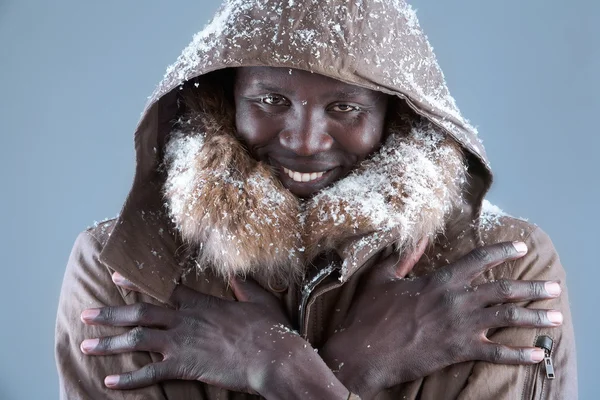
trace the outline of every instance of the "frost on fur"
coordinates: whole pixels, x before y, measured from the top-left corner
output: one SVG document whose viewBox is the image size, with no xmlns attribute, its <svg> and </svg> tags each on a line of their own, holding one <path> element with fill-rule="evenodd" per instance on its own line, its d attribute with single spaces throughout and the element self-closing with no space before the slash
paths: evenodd
<svg viewBox="0 0 600 400">
<path fill-rule="evenodd" d="M 197 265 L 211 268 L 219 275 L 227 279 L 233 276 L 250 274 L 257 277 L 264 277 L 277 284 L 287 284 L 299 278 L 302 271 L 301 246 L 297 219 L 298 203 L 295 197 L 283 188 L 267 166 L 252 159 L 231 132 L 224 132 L 224 127 L 231 129 L 231 123 L 222 124 L 224 116 L 198 114 L 187 120 L 179 120 L 179 130 L 172 133 L 166 147 L 164 163 L 167 174 L 164 190 L 167 208 L 174 223 L 185 242 L 198 250 Z"/>
<path fill-rule="evenodd" d="M 184 241 L 198 249 L 197 265 L 207 266 L 226 279 L 236 274 L 249 274 L 266 281 L 288 284 L 302 275 L 303 267 L 320 252 L 333 249 L 348 240 L 376 232 L 394 232 L 397 251 L 415 246 L 422 237 L 432 237 L 441 232 L 448 216 L 462 200 L 461 194 L 466 178 L 466 169 L 459 145 L 436 130 L 431 123 L 408 123 L 404 129 L 391 128 L 386 142 L 376 154 L 359 165 L 352 173 L 308 200 L 301 201 L 284 188 L 268 166 L 253 159 L 236 137 L 230 115 L 213 111 L 204 104 L 178 123 L 178 129 L 172 133 L 167 145 L 164 162 L 167 174 L 164 190 L 167 208 Z M 371 243 L 370 238 L 356 243 Z"/>
<path fill-rule="evenodd" d="M 440 233 L 445 223 L 445 219 L 461 200 L 461 192 L 466 179 L 466 169 L 459 146 L 455 142 L 436 131 L 432 124 L 422 123 L 411 126 L 409 134 L 393 131 L 384 145 L 374 157 L 365 161 L 350 175 L 314 197 L 309 204 L 306 231 L 309 236 L 308 241 L 321 250 L 336 248 L 338 239 L 364 235 L 378 231 L 392 231 L 399 232 L 396 242 L 398 250 L 415 246 L 420 239 Z"/>
</svg>

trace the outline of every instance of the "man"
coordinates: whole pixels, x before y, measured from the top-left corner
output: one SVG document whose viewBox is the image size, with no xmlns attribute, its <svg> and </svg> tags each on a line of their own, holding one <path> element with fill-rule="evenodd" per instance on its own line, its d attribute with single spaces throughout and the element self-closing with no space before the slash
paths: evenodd
<svg viewBox="0 0 600 400">
<path fill-rule="evenodd" d="M 119 218 L 79 236 L 66 272 L 57 325 L 57 357 L 65 398 L 244 398 L 243 392 L 270 398 L 346 398 L 354 393 L 364 398 L 573 398 L 576 394 L 574 345 L 567 297 L 558 284 L 565 276 L 549 239 L 537 228 L 512 218 L 485 213 L 483 199 L 492 181 L 489 166 L 474 129 L 463 119 L 448 92 L 438 65 L 410 7 L 401 1 L 364 2 L 264 1 L 228 1 L 212 23 L 194 38 L 152 97 L 136 132 L 137 169 L 134 184 Z M 251 276 L 258 284 L 238 277 Z"/>
</svg>

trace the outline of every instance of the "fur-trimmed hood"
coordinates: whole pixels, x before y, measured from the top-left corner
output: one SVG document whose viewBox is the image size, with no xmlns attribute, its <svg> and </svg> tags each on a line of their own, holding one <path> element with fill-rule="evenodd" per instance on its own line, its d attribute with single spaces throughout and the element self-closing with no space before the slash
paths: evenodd
<svg viewBox="0 0 600 400">
<path fill-rule="evenodd" d="M 435 235 L 443 228 L 445 217 L 457 202 L 466 201 L 476 219 L 484 195 L 491 183 L 491 174 L 483 147 L 477 138 L 475 129 L 462 117 L 446 86 L 443 75 L 412 8 L 402 0 L 363 1 L 265 0 L 227 0 L 209 25 L 195 37 L 166 75 L 151 97 L 137 128 L 135 138 L 137 163 L 134 183 L 114 231 L 100 257 L 103 262 L 137 281 L 144 291 L 162 300 L 167 299 L 181 275 L 181 240 L 202 247 L 201 258 L 211 264 L 233 265 L 250 260 L 249 265 L 257 265 L 267 260 L 298 260 L 298 271 L 308 257 L 321 250 L 334 248 L 345 254 L 346 270 L 360 263 L 354 255 L 377 250 L 384 244 L 395 243 L 401 248 L 412 245 L 418 237 Z M 181 112 L 181 92 L 185 85 L 214 71 L 243 66 L 266 66 L 292 68 L 318 73 L 344 82 L 385 93 L 406 104 L 417 117 L 408 128 L 391 134 L 378 153 L 359 166 L 356 171 L 304 204 L 293 198 L 275 182 L 267 167 L 249 158 L 231 129 L 220 131 L 198 124 L 173 126 Z M 226 190 L 221 186 L 196 184 L 208 181 L 207 170 L 230 180 L 231 194 L 247 196 L 244 205 L 231 200 L 214 203 L 212 208 L 187 214 L 185 198 L 205 201 L 213 190 Z M 257 209 L 268 210 L 278 218 L 278 231 L 252 244 L 253 233 L 266 222 L 249 218 Z M 232 252 L 221 258 L 232 232 L 238 232 L 234 240 L 246 240 L 239 249 L 250 249 L 243 258 Z M 176 173 L 194 183 L 193 187 L 177 186 Z M 254 201 L 266 201 L 267 207 L 245 207 Z M 436 194 L 423 201 L 418 197 L 428 191 Z M 193 166 L 181 167 L 184 160 L 193 161 Z M 242 193 L 234 192 L 239 182 L 243 183 Z M 254 267 L 240 267 L 242 272 L 252 272 Z M 164 212 L 165 192 L 170 211 Z M 144 263 L 145 269 L 135 269 L 136 263 Z M 211 113 L 199 112 L 207 118 L 214 118 Z M 131 237 L 141 238 L 131 244 Z M 419 183 L 418 190 L 409 186 Z M 281 215 L 284 208 L 291 212 Z M 173 220 L 179 233 L 173 229 Z"/>
</svg>

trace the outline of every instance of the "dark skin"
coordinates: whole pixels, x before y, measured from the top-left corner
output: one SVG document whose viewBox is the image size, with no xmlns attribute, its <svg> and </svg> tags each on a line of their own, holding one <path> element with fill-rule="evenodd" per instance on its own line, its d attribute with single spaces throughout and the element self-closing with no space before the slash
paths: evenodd
<svg viewBox="0 0 600 400">
<path fill-rule="evenodd" d="M 459 261 L 433 273 L 413 280 L 395 280 L 397 272 L 410 270 L 418 260 L 414 255 L 394 266 L 394 258 L 385 261 L 367 277 L 346 318 L 345 327 L 329 339 L 321 353 L 332 368 L 343 363 L 337 375 L 353 393 L 360 393 L 362 398 L 368 399 L 387 388 L 425 376 L 449 365 L 474 360 L 505 364 L 531 364 L 541 361 L 545 355 L 542 349 L 504 346 L 491 342 L 486 336 L 488 329 L 507 327 L 553 327 L 562 324 L 562 313 L 552 310 L 536 310 L 518 307 L 510 303 L 551 298 L 560 296 L 560 285 L 556 282 L 503 280 L 472 287 L 472 281 L 484 272 L 504 262 L 520 258 L 528 251 L 523 242 L 500 244 L 477 249 Z"/>
<path fill-rule="evenodd" d="M 560 294 L 555 282 L 500 281 L 472 287 L 468 284 L 489 268 L 522 256 L 513 243 L 504 243 L 478 249 L 459 261 L 433 274 L 412 280 L 397 280 L 398 272 L 410 270 L 419 257 L 418 252 L 398 263 L 395 254 L 382 262 L 356 298 L 347 318 L 345 330 L 331 337 L 319 354 L 315 353 L 309 343 L 284 328 L 290 325 L 281 307 L 272 295 L 252 282 L 231 281 L 238 303 L 201 294 L 183 286 L 178 287 L 173 295 L 174 310 L 142 303 L 84 311 L 81 319 L 87 324 L 136 327 L 127 334 L 83 341 L 82 352 L 92 355 L 108 355 L 134 351 L 150 351 L 163 354 L 164 360 L 135 371 L 109 377 L 105 382 L 110 389 L 133 389 L 172 379 L 196 380 L 234 390 L 259 394 L 267 398 L 286 398 L 345 399 L 349 390 L 367 400 L 386 388 L 427 375 L 448 365 L 469 360 L 477 360 L 509 364 L 534 364 L 543 358 L 543 351 L 535 348 L 517 348 L 491 343 L 484 334 L 488 329 L 500 327 L 553 327 L 561 324 L 551 321 L 549 310 L 532 310 L 514 306 L 512 302 L 553 298 Z M 132 283 L 115 274 L 115 283 L 131 290 L 138 290 Z M 342 362 L 343 366 L 335 376 L 329 367 L 336 370 Z"/>
<path fill-rule="evenodd" d="M 380 146 L 383 136 L 388 96 L 378 92 L 344 83 L 318 74 L 281 68 L 254 67 L 237 69 L 234 92 L 237 133 L 247 145 L 254 157 L 272 166 L 285 187 L 298 197 L 307 197 L 345 176 L 359 163 Z M 307 174 L 324 174 L 307 182 L 298 182 L 286 170 Z"/>
<path fill-rule="evenodd" d="M 295 398 L 299 392 L 305 394 L 303 398 L 343 398 L 348 392 L 310 345 L 289 328 L 290 324 L 277 299 L 254 283 L 235 280 L 230 282 L 239 302 L 225 300 L 201 294 L 181 285 L 174 291 L 171 301 L 175 305 L 175 310 L 142 303 L 121 307 L 109 307 L 97 310 L 87 310 L 81 315 L 84 323 L 118 326 L 138 326 L 128 333 L 95 341 L 84 341 L 81 346 L 84 353 L 94 355 L 105 355 L 136 351 L 149 351 L 163 354 L 163 362 L 148 365 L 137 371 L 104 379 L 107 387 L 118 389 L 132 389 L 171 379 L 196 380 L 237 391 L 259 394 L 268 398 Z M 112 278 L 117 284 L 132 290 L 139 290 L 131 283 L 115 273 Z M 311 380 L 314 373 L 320 374 L 327 382 Z M 293 381 L 286 379 L 293 374 L 297 379 Z"/>
<path fill-rule="evenodd" d="M 412 280 L 401 279 L 421 257 L 426 246 L 423 240 L 417 250 L 399 260 L 397 255 L 390 256 L 375 266 L 355 297 L 343 331 L 331 337 L 319 354 L 298 335 L 288 332 L 291 325 L 276 298 L 253 282 L 231 281 L 238 302 L 214 298 L 179 285 L 173 295 L 175 310 L 143 304 L 83 311 L 82 320 L 87 324 L 135 327 L 126 335 L 83 341 L 82 352 L 92 355 L 107 355 L 135 351 L 150 351 L 163 354 L 164 360 L 138 370 L 108 377 L 104 383 L 112 389 L 132 389 L 171 379 L 196 380 L 233 390 L 259 394 L 267 398 L 285 398 L 346 399 L 350 390 L 366 399 L 389 387 L 427 375 L 451 364 L 472 360 L 511 364 L 533 364 L 543 359 L 543 351 L 535 348 L 515 348 L 492 343 L 485 336 L 488 329 L 507 327 L 547 327 L 560 325 L 563 316 L 558 312 L 515 307 L 514 302 L 552 298 L 561 295 L 557 282 L 499 281 L 472 287 L 471 282 L 483 272 L 504 262 L 522 257 L 527 252 L 524 244 L 503 243 L 478 249 L 459 261 L 433 274 Z M 235 97 L 238 132 L 255 157 L 272 165 L 286 188 L 299 197 L 307 197 L 342 177 L 380 145 L 383 135 L 387 98 L 381 94 L 306 72 L 273 68 L 243 68 L 236 74 Z M 116 274 L 115 283 L 133 290 L 137 288 Z M 322 177 L 310 177 L 322 172 Z"/>
</svg>

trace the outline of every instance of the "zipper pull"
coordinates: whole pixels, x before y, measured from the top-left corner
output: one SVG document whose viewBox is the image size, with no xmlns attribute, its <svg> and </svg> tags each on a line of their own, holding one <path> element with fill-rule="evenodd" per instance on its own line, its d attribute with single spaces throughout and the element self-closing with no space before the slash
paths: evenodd
<svg viewBox="0 0 600 400">
<path fill-rule="evenodd" d="M 555 373 L 553 363 L 551 356 L 553 345 L 553 340 L 549 336 L 543 335 L 536 340 L 535 346 L 544 349 L 545 353 L 544 361 L 543 359 L 546 372 L 546 376 L 549 380 L 553 380 L 555 377 Z"/>
<path fill-rule="evenodd" d="M 549 352 L 546 351 L 546 358 L 545 356 L 544 361 L 546 372 L 546 376 L 549 380 L 553 380 L 555 377 L 554 369 L 552 360 L 550 356 Z"/>
</svg>

